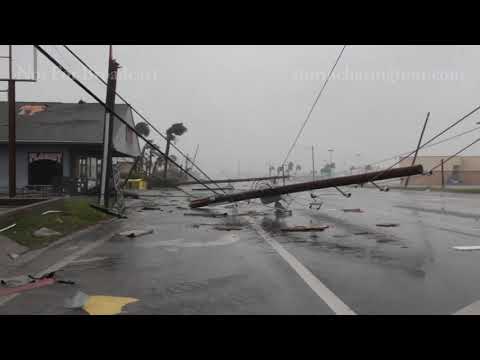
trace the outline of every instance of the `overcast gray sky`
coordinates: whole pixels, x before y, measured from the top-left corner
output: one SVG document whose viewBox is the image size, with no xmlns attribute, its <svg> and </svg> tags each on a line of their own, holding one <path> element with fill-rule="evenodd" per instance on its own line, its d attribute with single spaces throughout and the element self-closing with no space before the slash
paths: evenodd
<svg viewBox="0 0 480 360">
<path fill-rule="evenodd" d="M 269 162 L 280 165 L 342 46 L 130 46 L 114 46 L 114 56 L 122 66 L 119 75 L 118 91 L 163 131 L 175 122 L 183 122 L 189 130 L 177 143 L 184 151 L 192 155 L 196 144 L 200 144 L 199 165 L 213 176 L 236 175 L 238 161 L 242 175 L 267 174 Z M 427 111 L 431 112 L 430 122 L 425 135 L 426 139 L 480 104 L 480 46 L 369 46 L 353 45 L 347 47 L 298 144 L 291 156 L 291 160 L 310 170 L 310 146 L 315 145 L 318 168 L 328 159 L 328 148 L 334 148 L 333 158 L 339 169 L 375 161 L 415 148 Z M 38 83 L 18 84 L 16 98 L 20 101 L 46 101 L 77 102 L 80 98 L 89 102 L 94 101 L 70 80 L 61 76 L 46 59 L 39 55 L 38 66 L 40 77 Z M 87 77 L 81 65 L 60 46 L 44 46 L 52 55 L 81 78 L 104 100 L 106 88 L 95 79 Z M 73 49 L 92 67 L 105 75 L 107 67 L 108 46 L 80 46 L 72 45 Z M 448 155 L 480 136 L 480 131 L 426 151 L 422 154 Z M 445 137 L 473 128 L 480 117 L 480 113 L 473 116 Z M 17 60 L 27 64 L 30 60 L 29 52 L 17 50 Z M 466 153 L 471 155 L 480 153 L 478 145 Z"/>
</svg>

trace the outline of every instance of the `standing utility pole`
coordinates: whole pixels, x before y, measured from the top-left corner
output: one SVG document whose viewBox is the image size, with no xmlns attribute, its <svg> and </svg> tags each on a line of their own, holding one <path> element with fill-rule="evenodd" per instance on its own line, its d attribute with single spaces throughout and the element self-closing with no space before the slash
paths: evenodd
<svg viewBox="0 0 480 360">
<path fill-rule="evenodd" d="M 8 80 L 8 99 L 9 119 L 8 123 L 9 135 L 8 151 L 9 155 L 9 197 L 16 197 L 16 107 L 15 84 L 15 80 Z"/>
<path fill-rule="evenodd" d="M 428 112 L 427 115 L 426 120 L 425 120 L 417 146 L 412 162 L 411 166 L 413 166 L 415 163 L 418 153 L 423 137 L 426 127 L 430 114 L 430 112 Z M 407 188 L 409 182 L 409 178 L 411 177 L 407 177 L 405 183 L 405 188 Z"/>
<path fill-rule="evenodd" d="M 199 148 L 199 144 L 198 143 L 194 154 L 193 161 L 191 161 L 192 167 L 191 167 L 192 169 L 195 164 Z"/>
<path fill-rule="evenodd" d="M 113 135 L 114 121 L 114 114 L 107 111 L 106 110 L 105 115 L 103 150 L 102 171 L 100 199 L 100 205 L 106 208 L 109 206 L 110 186 L 110 180 L 112 177 L 112 163 L 113 143 L 112 139 Z M 112 47 L 110 44 L 109 62 L 107 88 L 106 104 L 110 109 L 114 110 L 115 100 L 117 71 L 120 65 L 112 58 Z"/>
<path fill-rule="evenodd" d="M 312 180 L 315 181 L 315 170 L 314 153 L 314 147 L 312 144 Z"/>
<path fill-rule="evenodd" d="M 33 57 L 34 75 L 33 79 L 20 79 L 14 78 L 13 71 L 13 56 L 12 45 L 8 45 L 9 52 L 7 56 L 0 56 L 1 59 L 8 59 L 8 78 L 1 78 L 0 81 L 6 81 L 8 85 L 7 94 L 8 92 L 8 150 L 9 164 L 8 168 L 9 186 L 9 197 L 14 198 L 16 195 L 16 97 L 15 90 L 17 81 L 26 82 L 36 82 L 37 76 L 37 72 L 36 51 L 34 48 Z"/>
<path fill-rule="evenodd" d="M 441 159 L 441 182 L 442 188 L 443 190 L 445 186 L 444 177 L 444 159 Z"/>
</svg>

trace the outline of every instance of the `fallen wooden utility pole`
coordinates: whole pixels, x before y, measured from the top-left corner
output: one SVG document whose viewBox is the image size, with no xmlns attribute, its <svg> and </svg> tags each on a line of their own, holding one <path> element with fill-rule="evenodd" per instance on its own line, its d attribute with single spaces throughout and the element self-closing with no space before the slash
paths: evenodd
<svg viewBox="0 0 480 360">
<path fill-rule="evenodd" d="M 212 184 L 212 183 L 216 184 L 223 183 L 247 182 L 261 181 L 266 180 L 276 180 L 285 178 L 289 178 L 288 174 L 287 176 L 272 176 L 268 177 L 248 178 L 243 178 L 227 179 L 217 180 L 205 181 L 202 183 L 208 184 Z M 180 185 L 189 185 L 196 184 L 199 182 L 191 181 L 187 181 L 189 182 L 184 182 L 177 184 Z"/>
<path fill-rule="evenodd" d="M 220 195 L 204 198 L 194 200 L 190 202 L 190 208 L 197 208 L 220 203 L 225 203 L 242 201 L 257 198 L 270 198 L 274 199 L 280 195 L 318 189 L 333 187 L 361 184 L 369 182 L 373 179 L 378 180 L 382 180 L 417 175 L 424 173 L 422 165 L 415 166 L 405 167 L 362 174 L 342 177 L 338 177 L 315 181 L 288 185 L 265 189 L 242 192 L 225 195 Z"/>
</svg>

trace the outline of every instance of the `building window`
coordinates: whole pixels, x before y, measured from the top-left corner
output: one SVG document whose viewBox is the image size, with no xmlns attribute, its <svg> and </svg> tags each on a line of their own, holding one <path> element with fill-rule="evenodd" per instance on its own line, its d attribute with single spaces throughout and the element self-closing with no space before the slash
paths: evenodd
<svg viewBox="0 0 480 360">
<path fill-rule="evenodd" d="M 100 178 L 101 170 L 101 164 L 102 160 L 94 157 L 82 156 L 78 158 L 78 170 L 77 177 L 82 178 L 86 178 L 94 180 Z"/>
</svg>

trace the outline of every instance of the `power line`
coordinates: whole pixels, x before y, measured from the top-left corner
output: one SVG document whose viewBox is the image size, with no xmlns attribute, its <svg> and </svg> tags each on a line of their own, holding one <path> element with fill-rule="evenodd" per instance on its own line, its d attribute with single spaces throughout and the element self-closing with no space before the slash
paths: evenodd
<svg viewBox="0 0 480 360">
<path fill-rule="evenodd" d="M 108 111 L 112 114 L 139 137 L 160 153 L 167 160 L 172 163 L 182 171 L 191 177 L 200 184 L 209 190 L 216 194 L 219 194 L 214 190 L 212 189 L 183 168 L 175 161 L 168 157 L 159 149 L 157 145 L 151 142 L 145 137 L 141 134 L 132 126 L 128 123 L 121 117 L 112 109 L 107 105 L 99 98 L 87 87 L 72 74 L 66 69 L 55 59 L 46 51 L 39 45 L 34 45 L 44 56 L 56 66 L 66 75 L 70 78 L 80 87 L 91 96 Z"/>
<path fill-rule="evenodd" d="M 474 128 L 466 131 L 455 135 L 437 142 L 430 144 L 429 145 L 424 147 L 426 149 L 446 142 L 462 136 L 480 129 L 480 127 L 476 127 Z M 399 157 L 405 157 L 405 155 L 409 152 L 405 152 L 382 160 L 367 164 L 371 166 L 383 163 L 384 162 L 391 160 L 393 160 Z"/>
<path fill-rule="evenodd" d="M 284 166 L 288 159 L 296 144 L 312 113 L 327 84 L 329 82 L 330 78 L 340 59 L 347 45 L 344 45 L 340 52 L 323 85 L 317 96 L 308 113 L 306 118 L 301 127 L 297 135 L 286 156 L 284 162 L 283 160 L 282 166 Z"/>
<path fill-rule="evenodd" d="M 480 105 L 479 105 L 471 111 L 452 124 L 436 135 L 434 136 L 418 148 L 418 151 L 419 150 L 423 148 L 434 140 L 436 139 L 469 117 L 479 110 L 480 110 Z M 401 159 L 400 159 L 388 168 L 373 178 L 371 181 L 372 182 L 379 177 L 397 165 L 403 160 Z M 416 150 L 411 151 L 406 157 L 408 157 L 413 154 Z"/>
<path fill-rule="evenodd" d="M 443 164 L 447 162 L 467 149 L 480 141 L 480 138 L 477 138 L 475 141 L 468 145 L 463 148 L 456 153 L 450 156 L 445 160 L 444 159 Z M 434 167 L 430 169 L 429 173 L 430 172 L 439 167 L 442 166 L 442 161 L 441 163 Z"/>
<path fill-rule="evenodd" d="M 114 93 L 127 105 L 158 134 L 165 140 L 168 141 L 166 136 L 161 133 L 160 131 L 126 100 L 117 92 Z M 99 80 L 105 85 L 108 84 L 84 61 L 72 50 L 66 45 L 62 45 L 66 50 L 85 67 Z M 192 165 L 204 176 L 209 180 L 213 181 L 207 174 L 194 163 Z M 187 157 L 174 143 L 171 143 L 171 146 L 179 152 L 181 156 Z M 221 191 L 225 193 L 225 191 L 217 184 L 215 184 Z"/>
</svg>

